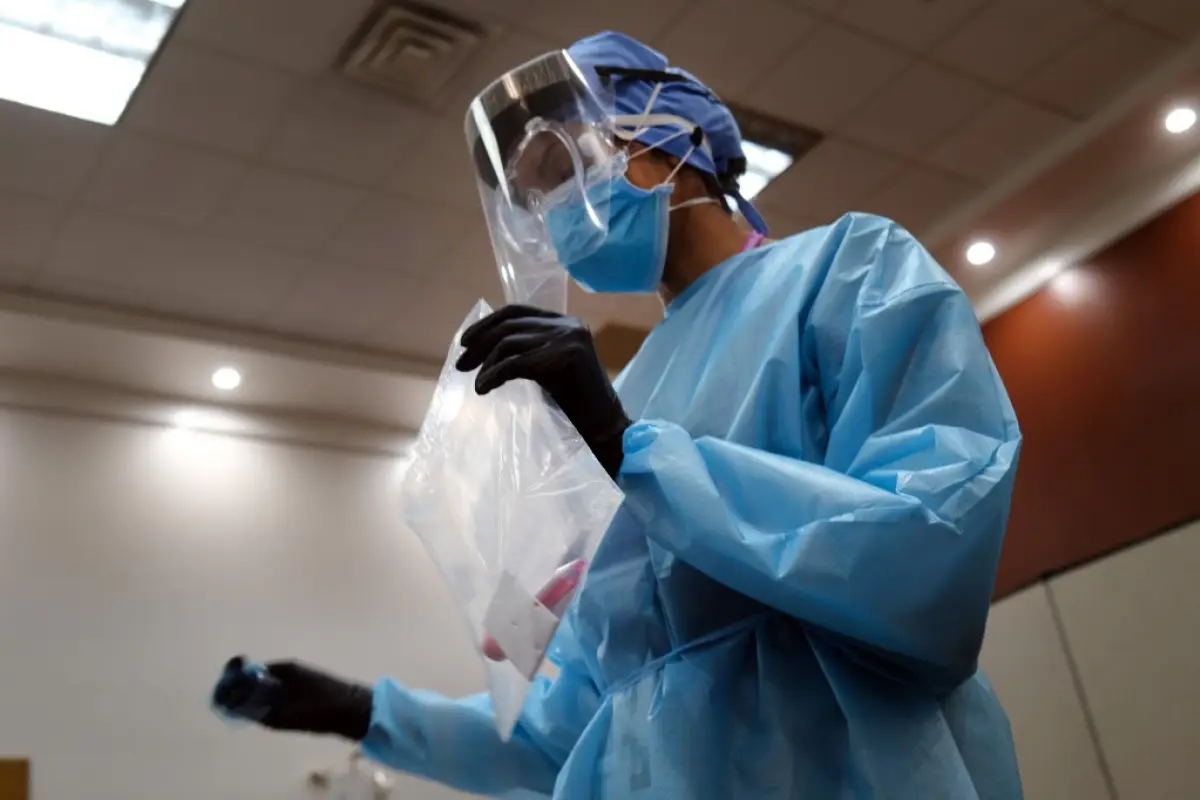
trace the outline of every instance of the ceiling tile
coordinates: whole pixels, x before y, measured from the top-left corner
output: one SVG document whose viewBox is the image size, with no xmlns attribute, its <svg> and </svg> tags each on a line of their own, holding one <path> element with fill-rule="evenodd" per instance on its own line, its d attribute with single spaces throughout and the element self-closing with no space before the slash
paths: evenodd
<svg viewBox="0 0 1200 800">
<path fill-rule="evenodd" d="M 825 23 L 798 45 L 794 52 L 771 72 L 749 96 L 751 102 L 768 112 L 819 128 L 826 128 L 836 123 L 865 101 L 903 68 L 910 59 L 900 51 L 830 23 Z"/>
<path fill-rule="evenodd" d="M 83 195 L 83 201 L 89 205 L 188 226 L 203 225 L 232 190 L 245 168 L 240 160 L 186 146 L 130 134 L 117 137 L 109 147 Z"/>
<path fill-rule="evenodd" d="M 56 271 L 40 270 L 29 278 L 26 285 L 40 294 L 47 294 L 70 301 L 113 306 L 123 309 L 150 310 L 150 305 L 142 293 L 133 287 L 103 277 L 65 275 Z"/>
<path fill-rule="evenodd" d="M 378 186 L 386 180 L 406 151 L 432 124 L 432 117 L 426 112 L 400 103 L 383 93 L 356 86 L 340 79 L 332 78 L 314 82 L 296 99 L 266 152 L 268 160 L 279 165 L 365 186 Z"/>
<path fill-rule="evenodd" d="M 197 242 L 194 253 L 184 260 L 182 265 L 187 277 L 160 288 L 155 284 L 152 302 L 161 295 L 164 299 L 155 304 L 162 310 L 190 313 L 217 320 L 231 320 L 257 326 L 268 310 L 276 306 L 305 271 L 313 266 L 311 261 L 266 248 L 229 241 Z"/>
<path fill-rule="evenodd" d="M 87 209 L 72 214 L 56 238 L 44 267 L 33 276 L 31 283 L 68 295 L 78 294 L 169 313 L 199 315 L 225 321 L 249 322 L 263 314 L 297 278 L 307 262 L 261 248 L 197 235 L 151 222 Z"/>
<path fill-rule="evenodd" d="M 1170 36 L 1180 39 L 1188 39 L 1200 29 L 1200 4 L 1193 0 L 1122 0 L 1119 4 L 1121 12 L 1133 19 L 1155 27 L 1160 31 Z"/>
<path fill-rule="evenodd" d="M 849 211 L 860 210 L 864 202 L 889 179 L 901 170 L 903 162 L 898 158 L 870 150 L 835 139 L 826 139 L 767 187 L 756 199 L 756 203 L 790 218 L 831 221 Z"/>
<path fill-rule="evenodd" d="M 357 342 L 365 339 L 372 323 L 381 313 L 380 306 L 391 293 L 380 291 L 378 281 L 367 280 L 356 270 L 351 274 L 351 268 L 325 260 L 307 272 L 279 306 L 272 310 L 263 320 L 264 327 L 287 335 L 322 341 Z M 368 272 L 369 277 L 375 277 L 386 271 L 376 269 Z M 410 275 L 405 280 L 414 281 Z"/>
<path fill-rule="evenodd" d="M 219 235 L 291 250 L 306 250 L 324 245 L 357 204 L 367 196 L 367 191 L 295 173 L 256 167 L 250 171 L 229 200 L 223 204 L 211 223 L 210 231 Z"/>
<path fill-rule="evenodd" d="M 1084 0 L 997 0 L 934 50 L 936 57 L 954 67 L 1006 86 L 1015 85 L 1044 62 L 1072 45 L 1101 24 L 1105 15 L 1100 9 Z"/>
<path fill-rule="evenodd" d="M 212 0 L 191 0 L 181 17 L 177 31 L 178 37 L 242 56 L 251 60 L 264 62 L 307 74 L 316 74 L 326 70 L 335 63 L 339 51 L 369 11 L 374 0 Z"/>
<path fill-rule="evenodd" d="M 52 275 L 63 284 L 75 279 L 135 288 L 141 284 L 154 282 L 156 274 L 170 275 L 176 263 L 172 256 L 187 251 L 188 234 L 145 220 L 134 219 L 98 210 L 82 209 L 71 214 L 54 242 L 43 275 Z"/>
<path fill-rule="evenodd" d="M 1042 67 L 1019 87 L 1023 94 L 1079 117 L 1086 117 L 1095 112 L 1122 89 L 1146 73 L 1154 64 L 1170 55 L 1177 48 L 1170 40 L 1142 27 L 1113 17 L 1081 41 Z"/>
<path fill-rule="evenodd" d="M 933 149 L 923 160 L 933 165 L 967 178 L 983 181 L 990 180 L 1038 148 L 1070 130 L 1073 124 L 1068 118 L 1033 106 L 1012 97 L 1003 96 Z"/>
<path fill-rule="evenodd" d="M 421 312 L 425 298 L 418 296 L 425 280 L 400 269 L 324 260 L 305 273 L 291 290 L 286 298 L 266 319 L 267 326 L 317 339 L 382 344 L 372 340 L 372 333 L 392 320 Z M 390 349 L 404 352 L 402 343 Z M 442 343 L 443 354 L 449 340 Z M 467 313 L 465 308 L 458 319 Z"/>
<path fill-rule="evenodd" d="M 700 0 L 656 42 L 656 46 L 676 65 L 692 72 L 721 95 L 732 98 L 740 95 L 809 33 L 816 23 L 816 16 L 773 0 Z"/>
<path fill-rule="evenodd" d="M 454 78 L 433 102 L 436 107 L 442 110 L 447 119 L 461 124 L 468 105 L 477 93 L 507 72 L 535 58 L 562 47 L 569 42 L 557 42 L 549 37 L 515 28 L 493 31 L 491 37 Z"/>
<path fill-rule="evenodd" d="M 980 110 L 996 97 L 996 93 L 973 79 L 926 62 L 917 62 L 894 82 L 838 126 L 839 131 L 856 140 L 905 156 L 916 156 Z"/>
<path fill-rule="evenodd" d="M 833 12 L 847 0 L 785 0 L 791 5 L 806 9 L 813 10 L 819 13 L 826 14 Z"/>
<path fill-rule="evenodd" d="M 10 281 L 22 278 L 30 268 L 42 259 L 57 225 L 64 213 L 64 206 L 35 197 L 18 195 L 0 191 L 0 280 Z"/>
<path fill-rule="evenodd" d="M 483 225 L 481 216 L 445 209 L 410 199 L 374 194 L 357 208 L 335 236 L 324 252 L 332 258 L 350 263 L 395 270 L 421 276 L 436 274 L 450 249 L 461 242 L 472 229 Z"/>
<path fill-rule="evenodd" d="M 442 281 L 462 286 L 476 292 L 484 293 L 502 290 L 499 271 L 489 236 L 481 215 L 477 215 L 478 220 L 460 234 L 460 244 L 451 248 L 449 255 L 432 276 Z"/>
<path fill-rule="evenodd" d="M 0 100 L 0 186 L 54 200 L 68 200 L 79 190 L 97 161 L 111 130 L 107 127 Z"/>
<path fill-rule="evenodd" d="M 121 124 L 131 129 L 206 146 L 245 156 L 260 153 L 270 131 L 280 119 L 285 103 L 301 80 L 287 72 L 209 51 L 184 41 L 175 41 L 165 48 L 134 97 L 133 102 Z"/>
<path fill-rule="evenodd" d="M 476 290 L 427 278 L 402 291 L 394 293 L 389 308 L 383 313 L 383 318 L 368 331 L 365 338 L 374 346 L 439 363 L 445 360 L 453 336 L 471 310 L 480 299 L 484 299 L 495 309 L 503 301 L 498 292 L 498 283 L 490 292 L 482 293 Z"/>
<path fill-rule="evenodd" d="M 837 18 L 849 24 L 914 51 L 924 50 L 959 25 L 990 0 L 938 0 L 934 3 L 927 0 L 847 0 L 835 13 Z"/>
<path fill-rule="evenodd" d="M 437 6 L 474 21 L 491 21 L 520 24 L 529 14 L 530 5 L 535 0 L 438 0 Z"/>
<path fill-rule="evenodd" d="M 184 288 L 179 282 L 147 284 L 141 287 L 144 306 L 152 311 L 208 321 L 212 323 L 260 328 L 267 312 L 276 305 L 309 263 L 288 255 L 229 244 L 225 247 L 205 253 L 203 260 L 196 258 L 192 272 L 198 272 L 211 267 L 212 278 L 203 284 Z M 217 266 L 225 271 L 218 274 Z"/>
<path fill-rule="evenodd" d="M 461 120 L 456 118 L 437 123 L 404 157 L 400 165 L 384 187 L 388 190 L 415 199 L 440 202 L 457 209 L 480 214 L 480 201 L 472 161 L 468 150 Z"/>
<path fill-rule="evenodd" d="M 572 3 L 559 0 L 532 0 L 525 15 L 521 21 L 524 27 L 554 40 L 558 46 L 564 47 L 578 39 L 605 30 L 618 30 L 642 41 L 651 41 L 661 34 L 688 4 L 688 0 L 608 0 L 602 3 Z"/>
<path fill-rule="evenodd" d="M 919 167 L 911 167 L 884 186 L 866 202 L 865 210 L 891 219 L 918 235 L 924 234 L 928 227 L 953 208 L 978 191 L 979 186 L 963 179 Z"/>
</svg>

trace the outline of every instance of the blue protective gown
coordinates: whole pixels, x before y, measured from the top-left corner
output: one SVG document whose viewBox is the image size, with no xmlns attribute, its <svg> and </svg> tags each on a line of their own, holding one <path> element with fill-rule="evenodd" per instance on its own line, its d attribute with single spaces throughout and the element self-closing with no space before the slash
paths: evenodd
<svg viewBox="0 0 1200 800">
<path fill-rule="evenodd" d="M 554 642 L 560 677 L 537 683 L 511 742 L 499 741 L 484 696 L 457 701 L 406 689 L 388 679 L 378 683 L 366 753 L 384 764 L 478 793 L 596 800 L 617 798 L 1011 800 L 1022 795 L 1008 721 L 977 662 L 1008 513 L 1020 439 L 1017 423 L 966 296 L 906 231 L 879 217 L 852 213 L 833 224 L 733 257 L 679 296 L 617 383 L 633 426 L 627 431 L 620 483 L 628 496 Z"/>
</svg>

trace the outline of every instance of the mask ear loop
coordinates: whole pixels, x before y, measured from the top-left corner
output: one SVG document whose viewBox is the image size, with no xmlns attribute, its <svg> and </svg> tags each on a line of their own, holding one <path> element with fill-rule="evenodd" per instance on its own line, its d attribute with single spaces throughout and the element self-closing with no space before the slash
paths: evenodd
<svg viewBox="0 0 1200 800">
<path fill-rule="evenodd" d="M 709 197 L 696 197 L 668 207 L 671 212 L 701 205 L 712 204 L 717 204 L 718 202 L 715 198 Z"/>
<path fill-rule="evenodd" d="M 618 137 L 629 141 L 633 141 L 651 127 L 658 125 L 679 125 L 679 130 L 660 141 L 653 147 L 648 147 L 627 157 L 631 160 L 642 154 L 661 147 L 665 143 L 684 135 L 689 136 L 691 141 L 689 149 L 678 161 L 661 185 L 674 185 L 674 180 L 697 147 L 709 152 L 707 140 L 701 127 L 682 118 L 672 115 L 657 115 L 652 113 L 654 104 L 665 84 L 659 81 L 654 87 L 641 115 L 636 118 L 636 126 L 632 132 L 615 129 L 622 117 L 614 118 L 614 132 Z M 671 211 L 699 205 L 718 202 L 709 196 L 687 200 L 670 208 Z"/>
<path fill-rule="evenodd" d="M 697 145 L 697 139 L 703 142 L 702 132 L 698 138 L 696 132 L 699 128 L 694 123 L 674 115 L 653 114 L 653 107 L 665 84 L 661 81 L 656 83 L 640 115 L 635 117 L 619 116 L 613 118 L 615 136 L 628 141 L 634 141 L 652 127 L 670 125 L 678 126 L 679 130 L 659 142 L 653 147 L 649 147 L 640 152 L 659 148 L 663 144 L 682 135 L 691 135 L 693 142 L 693 150 Z M 618 126 L 630 127 L 632 124 L 633 130 L 621 130 Z M 634 153 L 630 158 L 635 157 L 641 153 Z"/>
<path fill-rule="evenodd" d="M 691 147 L 682 160 L 686 161 L 693 151 L 699 147 L 708 152 L 708 143 L 700 126 L 676 115 L 653 114 L 653 106 L 665 84 L 661 83 L 656 84 L 643 110 L 642 114 L 635 118 L 636 126 L 632 132 L 617 130 L 617 135 L 624 139 L 635 140 L 652 127 L 671 125 L 678 126 L 678 130 L 646 150 L 658 149 L 665 143 L 681 136 L 688 135 L 691 140 Z M 618 117 L 613 120 L 619 125 L 624 117 Z M 673 171 L 669 180 L 675 176 Z"/>
<path fill-rule="evenodd" d="M 663 88 L 664 84 L 659 81 L 654 87 L 643 110 L 639 126 L 634 132 L 631 138 L 635 139 L 649 128 L 649 121 L 653 108 L 654 104 Z"/>
<path fill-rule="evenodd" d="M 693 152 L 704 142 L 704 136 L 702 128 L 698 125 L 693 127 L 689 134 L 691 139 L 690 148 L 678 162 L 666 179 L 665 183 L 672 183 L 675 177 L 690 157 Z"/>
</svg>

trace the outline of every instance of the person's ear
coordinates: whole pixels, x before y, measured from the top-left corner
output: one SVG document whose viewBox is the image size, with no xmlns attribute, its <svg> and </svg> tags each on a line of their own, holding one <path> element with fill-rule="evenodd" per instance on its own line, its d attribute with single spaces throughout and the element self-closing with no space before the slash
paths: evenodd
<svg viewBox="0 0 1200 800">
<path fill-rule="evenodd" d="M 630 183 L 642 189 L 650 190 L 663 183 L 671 172 L 671 168 L 663 158 L 657 157 L 657 150 L 630 159 L 627 163 L 626 170 L 626 176 Z"/>
<path fill-rule="evenodd" d="M 671 199 L 673 204 L 677 204 L 692 200 L 711 196 L 711 192 L 702 174 L 697 170 L 685 165 L 676 171 L 672 180 L 675 184 Z M 672 169 L 679 164 L 679 159 L 672 158 L 673 163 Z"/>
</svg>

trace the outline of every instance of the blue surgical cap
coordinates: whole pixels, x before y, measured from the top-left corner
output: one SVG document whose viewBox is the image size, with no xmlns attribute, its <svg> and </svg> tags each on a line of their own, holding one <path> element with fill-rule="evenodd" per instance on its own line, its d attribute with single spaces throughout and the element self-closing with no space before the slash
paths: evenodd
<svg viewBox="0 0 1200 800">
<path fill-rule="evenodd" d="M 766 224 L 753 205 L 737 191 L 735 180 L 746 168 L 740 131 L 731 111 L 714 92 L 687 71 L 671 66 L 665 55 L 626 35 L 614 32 L 603 32 L 583 39 L 570 46 L 567 52 L 595 86 L 602 84 L 597 70 L 616 68 L 627 72 L 613 76 L 610 90 L 617 115 L 643 115 L 656 88 L 660 86 L 651 113 L 675 115 L 700 127 L 709 144 L 709 152 L 695 146 L 689 136 L 680 136 L 678 128 L 666 125 L 647 128 L 635 138 L 641 144 L 661 150 L 683 160 L 690 166 L 714 177 L 725 193 L 736 202 L 738 209 L 755 230 L 766 234 Z M 681 79 L 667 82 L 656 80 L 652 73 L 668 73 Z M 643 77 L 635 75 L 637 70 L 649 73 Z"/>
</svg>

